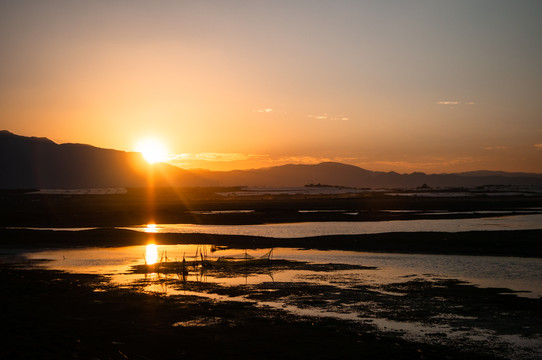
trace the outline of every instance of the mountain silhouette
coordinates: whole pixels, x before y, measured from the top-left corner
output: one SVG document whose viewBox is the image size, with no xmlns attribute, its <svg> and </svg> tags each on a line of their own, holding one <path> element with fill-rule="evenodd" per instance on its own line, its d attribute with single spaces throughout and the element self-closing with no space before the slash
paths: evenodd
<svg viewBox="0 0 542 360">
<path fill-rule="evenodd" d="M 105 149 L 83 144 L 58 144 L 46 138 L 17 136 L 7 131 L 0 131 L 0 170 L 2 174 L 0 181 L 0 187 L 6 189 L 58 189 L 120 187 L 143 187 L 147 185 L 150 166 L 145 161 L 140 153 Z M 177 185 L 184 182 L 198 182 L 197 176 L 175 166 L 161 163 L 153 165 L 153 171 L 155 182 L 158 186 Z"/>
<path fill-rule="evenodd" d="M 195 170 L 189 171 L 164 163 L 151 165 L 147 164 L 140 153 L 105 149 L 83 144 L 58 144 L 46 138 L 18 136 L 5 130 L 0 132 L 0 189 L 61 189 L 123 187 L 146 187 L 152 171 L 155 186 L 261 186 L 272 187 L 303 186 L 309 184 L 320 184 L 364 188 L 415 188 L 424 185 L 432 187 L 471 187 L 487 185 L 542 186 L 542 174 L 496 172 L 492 171 L 480 171 L 452 174 L 427 174 L 419 172 L 405 174 L 371 171 L 351 165 L 333 162 L 326 162 L 314 165 L 291 164 L 260 169 L 225 171 Z"/>
<path fill-rule="evenodd" d="M 479 176 L 474 173 L 460 174 L 427 174 L 420 172 L 416 172 L 409 174 L 400 174 L 396 172 L 385 172 L 371 171 L 351 165 L 333 162 L 324 162 L 316 165 L 286 165 L 260 169 L 227 171 L 222 172 L 202 171 L 197 172 L 203 177 L 214 180 L 224 186 L 246 185 L 251 186 L 303 186 L 309 184 L 319 184 L 363 188 L 415 188 L 425 185 L 432 187 L 473 187 L 489 185 L 542 186 L 542 174 L 536 174 L 522 173 L 518 176 L 513 173 L 484 171 Z"/>
</svg>

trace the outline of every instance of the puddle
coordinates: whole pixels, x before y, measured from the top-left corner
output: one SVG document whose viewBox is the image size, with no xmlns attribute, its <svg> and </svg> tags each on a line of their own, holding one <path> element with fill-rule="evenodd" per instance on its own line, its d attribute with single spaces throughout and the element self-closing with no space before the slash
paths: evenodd
<svg viewBox="0 0 542 360">
<path fill-rule="evenodd" d="M 216 317 L 211 317 L 207 318 L 199 319 L 189 321 L 177 322 L 172 324 L 172 326 L 177 327 L 202 327 L 216 325 L 222 323 L 222 318 Z"/>
</svg>

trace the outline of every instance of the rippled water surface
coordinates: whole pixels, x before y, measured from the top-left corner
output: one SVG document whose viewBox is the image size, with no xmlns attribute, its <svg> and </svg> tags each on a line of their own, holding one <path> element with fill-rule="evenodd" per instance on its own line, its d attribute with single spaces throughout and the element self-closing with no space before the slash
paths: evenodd
<svg viewBox="0 0 542 360">
<path fill-rule="evenodd" d="M 509 216 L 469 219 L 411 220 L 354 222 L 314 222 L 253 225 L 205 225 L 183 224 L 158 224 L 150 230 L 147 226 L 123 227 L 125 229 L 140 231 L 149 231 L 161 233 L 199 233 L 262 236 L 281 238 L 294 238 L 329 235 L 352 234 L 370 234 L 392 232 L 419 232 L 424 231 L 447 232 L 504 230 L 519 230 L 542 229 L 542 214 Z"/>
<path fill-rule="evenodd" d="M 275 248 L 273 252 L 273 258 L 302 261 L 313 263 L 336 263 L 377 267 L 378 271 L 370 270 L 355 271 L 364 274 L 364 281 L 381 282 L 403 281 L 404 277 L 409 275 L 424 276 L 428 275 L 455 278 L 485 287 L 503 287 L 518 291 L 527 291 L 520 296 L 542 297 L 542 259 L 530 258 L 482 256 L 441 255 L 412 254 L 366 253 L 343 251 L 328 251 Z M 34 252 L 25 255 L 33 259 L 48 259 L 47 267 L 66 271 L 101 274 L 113 274 L 120 279 L 133 265 L 144 264 L 149 255 L 147 246 L 131 246 L 129 247 L 107 248 L 68 249 Z M 159 245 L 155 248 L 157 261 L 161 260 L 180 261 L 183 257 L 190 258 L 196 254 L 197 245 Z M 243 278 L 227 278 L 228 284 L 265 281 L 270 281 L 270 276 Z M 208 254 L 212 257 L 242 255 L 242 250 L 227 250 Z M 279 273 L 271 274 L 272 276 L 286 280 L 296 278 L 297 272 L 291 272 L 287 274 Z M 249 251 L 249 255 L 257 257 L 263 255 L 267 250 Z M 226 279 L 207 278 L 208 281 L 224 282 Z"/>
</svg>

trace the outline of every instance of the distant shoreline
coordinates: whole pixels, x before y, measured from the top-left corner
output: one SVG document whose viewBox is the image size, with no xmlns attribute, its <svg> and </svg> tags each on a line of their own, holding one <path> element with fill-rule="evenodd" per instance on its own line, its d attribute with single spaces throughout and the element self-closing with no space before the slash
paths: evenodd
<svg viewBox="0 0 542 360">
<path fill-rule="evenodd" d="M 145 189 L 132 189 L 126 194 L 82 195 L 73 196 L 56 194 L 52 195 L 27 194 L 15 192 L 0 192 L 0 227 L 114 227 L 153 223 L 172 224 L 178 223 L 218 225 L 248 225 L 252 224 L 333 221 L 371 221 L 445 219 L 462 219 L 524 214 L 542 213 L 542 194 L 526 196 L 494 194 L 490 196 L 438 197 L 427 197 L 388 195 L 379 193 L 336 195 L 282 195 L 254 197 L 228 197 L 217 195 L 217 188 L 186 189 L 178 194 L 170 189 L 162 189 L 156 193 L 153 201 L 149 201 L 149 197 Z"/>
<path fill-rule="evenodd" d="M 11 229 L 0 229 L 0 253 L 5 249 L 30 251 L 48 248 L 99 247 L 116 247 L 142 245 L 153 243 L 160 245 L 191 244 L 211 244 L 243 249 L 282 247 L 327 250 L 340 250 L 364 252 L 404 253 L 454 255 L 493 256 L 509 256 L 542 258 L 542 230 L 475 231 L 450 233 L 444 232 L 421 232 L 323 236 L 299 238 L 277 238 L 235 235 L 146 233 L 128 230 L 108 228 L 77 231 L 66 231 Z"/>
</svg>

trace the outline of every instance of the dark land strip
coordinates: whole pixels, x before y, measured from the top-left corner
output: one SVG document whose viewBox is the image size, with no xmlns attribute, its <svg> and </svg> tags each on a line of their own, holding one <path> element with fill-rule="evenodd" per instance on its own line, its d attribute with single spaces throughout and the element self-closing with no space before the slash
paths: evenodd
<svg viewBox="0 0 542 360">
<path fill-rule="evenodd" d="M 222 224 L 235 225 L 292 222 L 338 221 L 371 221 L 474 218 L 531 213 L 542 213 L 542 194 L 522 195 L 502 195 L 498 193 L 487 195 L 448 197 L 425 197 L 390 195 L 379 193 L 327 195 L 286 195 L 235 197 L 221 196 L 216 193 L 225 189 L 202 188 L 174 190 L 157 189 L 151 202 L 144 189 L 129 189 L 128 194 L 104 195 L 42 195 L 16 191 L 0 190 L 0 226 L 51 227 L 98 227 L 131 226 L 135 224 L 158 223 Z"/>
<path fill-rule="evenodd" d="M 300 238 L 279 238 L 233 235 L 148 233 L 112 228 L 103 228 L 80 231 L 66 231 L 15 229 L 0 229 L 0 249 L 28 249 L 83 247 L 105 247 L 139 245 L 153 243 L 166 245 L 179 244 L 210 244 L 242 249 L 283 247 L 328 250 L 341 250 L 378 252 L 437 254 L 485 255 L 500 256 L 542 257 L 542 230 L 484 231 L 456 232 L 452 233 L 438 232 L 411 232 L 353 235 L 336 235 Z"/>
</svg>

